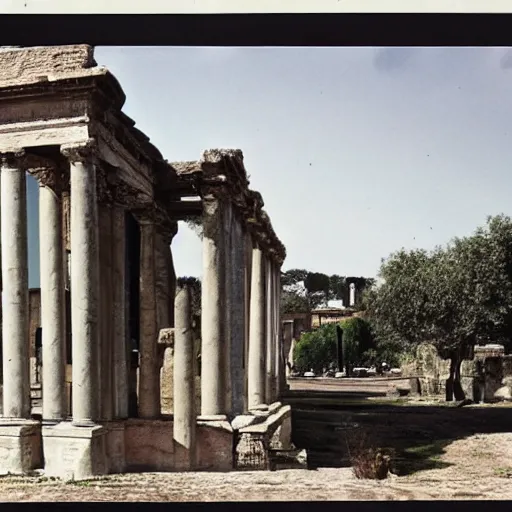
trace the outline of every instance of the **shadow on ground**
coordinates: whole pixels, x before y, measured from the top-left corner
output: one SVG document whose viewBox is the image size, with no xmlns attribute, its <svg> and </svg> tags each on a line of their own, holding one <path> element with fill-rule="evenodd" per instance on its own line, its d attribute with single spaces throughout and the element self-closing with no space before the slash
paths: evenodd
<svg viewBox="0 0 512 512">
<path fill-rule="evenodd" d="M 480 433 L 506 433 L 512 430 L 512 407 L 484 407 L 472 406 L 459 408 L 447 405 L 409 405 L 403 402 L 387 400 L 371 400 L 362 393 L 324 392 L 291 392 L 281 399 L 292 406 L 292 433 L 294 445 L 308 451 L 308 468 L 350 466 L 350 454 L 358 450 L 371 447 L 380 449 L 391 456 L 393 472 L 399 475 L 408 475 L 418 471 L 445 467 L 449 464 L 440 460 L 446 446 L 456 440 Z"/>
</svg>

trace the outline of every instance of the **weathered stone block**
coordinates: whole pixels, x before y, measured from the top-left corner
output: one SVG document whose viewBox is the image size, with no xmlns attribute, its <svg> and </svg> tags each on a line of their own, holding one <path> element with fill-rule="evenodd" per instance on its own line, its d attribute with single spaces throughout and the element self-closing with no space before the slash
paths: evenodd
<svg viewBox="0 0 512 512">
<path fill-rule="evenodd" d="M 88 68 L 95 65 L 93 54 L 93 49 L 90 45 L 81 44 L 79 45 L 71 45 L 23 48 L 9 48 L 0 50 L 0 81 L 21 81 L 39 78 L 45 75 L 59 73 L 68 73 L 74 70 Z"/>
<path fill-rule="evenodd" d="M 234 434 L 230 424 L 225 420 L 206 420 L 202 417 L 198 419 L 196 435 L 196 454 L 197 470 L 232 471 L 234 467 L 233 453 L 234 451 Z"/>
<path fill-rule="evenodd" d="M 0 422 L 0 473 L 24 474 L 42 466 L 41 427 L 39 422 L 28 420 L 20 420 L 15 423 L 8 420 L 1 419 Z"/>
<path fill-rule="evenodd" d="M 108 430 L 107 437 L 107 457 L 108 473 L 122 473 L 126 470 L 125 445 L 125 421 L 116 421 L 114 422 L 110 422 L 105 426 Z"/>
<path fill-rule="evenodd" d="M 126 468 L 130 471 L 172 471 L 174 467 L 173 421 L 167 420 L 156 420 L 134 419 L 133 418 L 126 420 L 125 425 Z"/>
<path fill-rule="evenodd" d="M 75 480 L 86 479 L 99 475 L 108 473 L 106 444 L 108 430 L 102 426 L 82 427 L 75 426 L 66 421 L 54 426 L 43 426 L 42 431 L 43 439 L 44 463 L 45 475 Z"/>
<path fill-rule="evenodd" d="M 266 470 L 270 469 L 269 447 L 269 442 L 268 435 L 265 433 L 260 434 L 248 433 L 243 433 L 239 435 L 236 450 L 236 469 L 241 470 Z"/>
</svg>

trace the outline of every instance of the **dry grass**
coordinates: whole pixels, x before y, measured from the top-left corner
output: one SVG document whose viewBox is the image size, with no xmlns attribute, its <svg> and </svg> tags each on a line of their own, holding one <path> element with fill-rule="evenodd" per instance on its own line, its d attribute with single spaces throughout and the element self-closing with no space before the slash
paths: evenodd
<svg viewBox="0 0 512 512">
<path fill-rule="evenodd" d="M 388 477 L 390 469 L 390 455 L 383 453 L 382 449 L 375 447 L 371 440 L 366 432 L 355 431 L 351 435 L 346 437 L 347 448 L 354 475 L 359 479 L 365 479 L 382 480 Z"/>
</svg>

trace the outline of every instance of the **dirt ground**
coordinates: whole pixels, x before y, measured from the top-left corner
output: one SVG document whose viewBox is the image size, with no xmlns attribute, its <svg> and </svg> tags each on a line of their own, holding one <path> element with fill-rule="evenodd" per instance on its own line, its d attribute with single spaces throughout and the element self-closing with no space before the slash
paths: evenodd
<svg viewBox="0 0 512 512">
<path fill-rule="evenodd" d="M 268 501 L 325 500 L 359 500 L 512 499 L 512 434 L 482 434 L 455 441 L 444 448 L 444 452 L 438 458 L 439 463 L 435 469 L 424 470 L 402 477 L 392 475 L 385 481 L 366 481 L 355 479 L 350 468 L 322 468 L 315 470 L 282 470 L 273 472 L 215 473 L 157 473 L 114 475 L 84 482 L 64 482 L 35 477 L 27 478 L 6 477 L 0 478 L 0 501 Z"/>
<path fill-rule="evenodd" d="M 427 403 L 409 398 L 399 400 L 386 398 L 390 388 L 398 383 L 366 380 L 362 382 L 347 382 L 342 385 L 326 382 L 296 382 L 284 401 L 292 405 L 292 429 L 295 445 L 308 450 L 308 469 L 282 470 L 267 472 L 192 473 L 156 473 L 113 475 L 82 482 L 68 482 L 42 477 L 26 477 L 0 476 L 0 501 L 63 501 L 68 502 L 91 501 L 300 501 L 323 500 L 419 500 L 512 499 L 512 404 L 456 408 L 443 406 L 436 400 Z M 358 480 L 347 465 L 347 439 L 360 432 L 370 432 L 370 444 L 390 451 L 392 473 L 385 481 Z"/>
</svg>

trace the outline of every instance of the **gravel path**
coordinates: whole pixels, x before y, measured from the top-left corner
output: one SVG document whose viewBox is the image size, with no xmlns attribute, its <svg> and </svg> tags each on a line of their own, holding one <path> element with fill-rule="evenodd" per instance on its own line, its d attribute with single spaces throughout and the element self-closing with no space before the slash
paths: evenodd
<svg viewBox="0 0 512 512">
<path fill-rule="evenodd" d="M 41 478 L 27 478 L 5 477 L 0 479 L 0 501 L 256 501 L 329 500 L 379 500 L 444 499 L 512 499 L 512 434 L 495 434 L 480 434 L 456 441 L 447 446 L 440 458 L 445 467 L 421 471 L 406 477 L 391 476 L 385 481 L 363 481 L 355 479 L 350 468 L 307 470 L 283 470 L 274 472 L 186 473 L 157 473 L 114 475 L 87 482 L 69 483 Z"/>
</svg>

